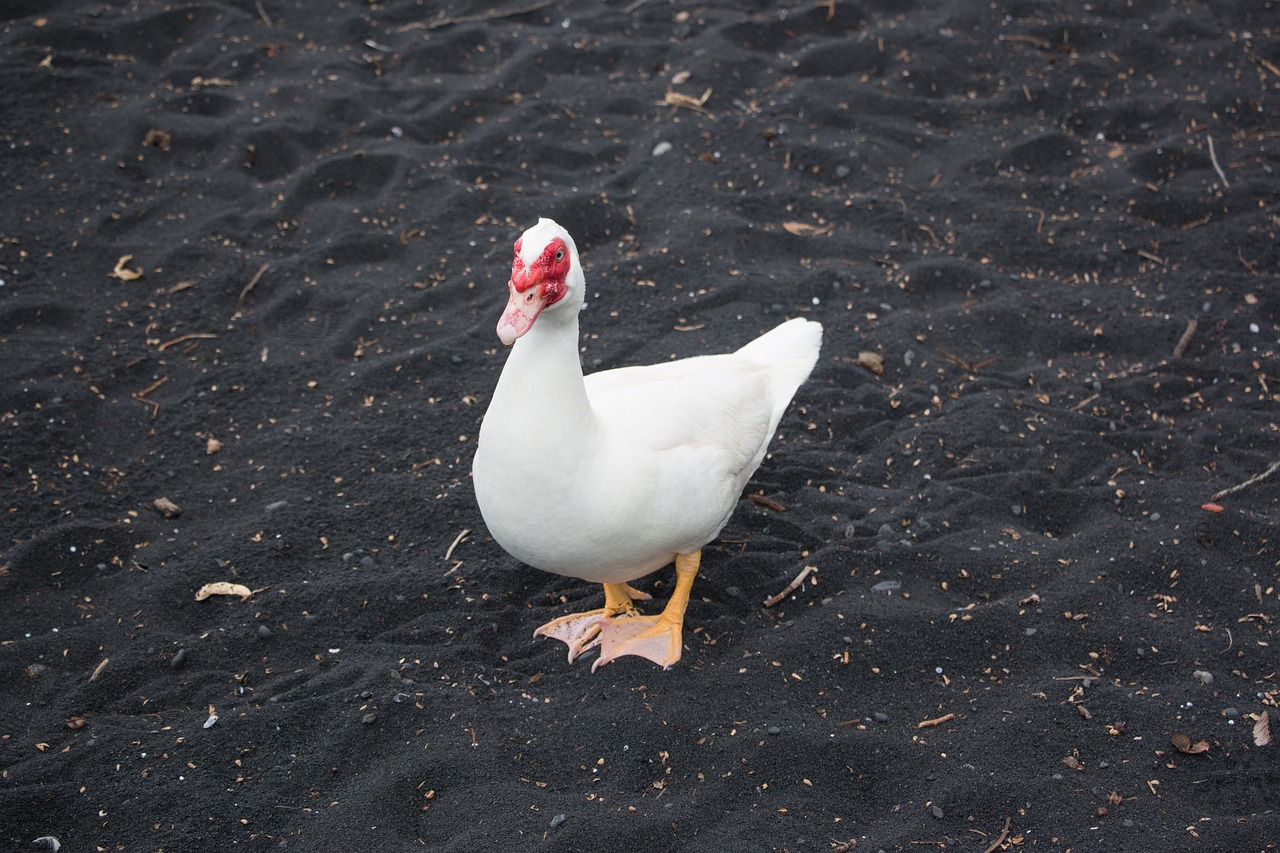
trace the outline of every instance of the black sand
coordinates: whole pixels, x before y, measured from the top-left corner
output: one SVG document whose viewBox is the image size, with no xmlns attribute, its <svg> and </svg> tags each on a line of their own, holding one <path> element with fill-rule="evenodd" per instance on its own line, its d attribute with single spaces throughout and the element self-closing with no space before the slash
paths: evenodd
<svg viewBox="0 0 1280 853">
<path fill-rule="evenodd" d="M 1280 747 L 1256 745 L 1260 718 L 1280 737 L 1275 620 L 1280 618 L 1280 471 L 1216 499 L 1279 461 L 1280 8 L 1276 2 L 718 2 L 559 0 L 530 11 L 530 2 L 10 2 L 1 13 L 0 450 L 5 498 L 0 588 L 0 839 L 16 851 L 47 835 L 72 851 L 437 850 L 1219 850 L 1273 849 L 1280 838 Z M 790 315 L 824 323 L 825 350 L 761 468 L 721 540 L 706 549 L 677 668 L 627 658 L 596 673 L 530 633 L 545 620 L 598 602 L 599 588 L 520 567 L 487 537 L 468 482 L 475 435 L 506 354 L 494 337 L 515 237 L 543 214 L 571 229 L 588 270 L 583 361 L 592 370 L 734 348 Z M 215 580 L 247 585 L 252 599 L 194 594 Z M 809 565 L 817 571 L 775 607 L 761 606 Z M 858 363 L 864 350 L 883 356 L 883 376 Z M 665 598 L 671 573 L 642 582 Z"/>
</svg>

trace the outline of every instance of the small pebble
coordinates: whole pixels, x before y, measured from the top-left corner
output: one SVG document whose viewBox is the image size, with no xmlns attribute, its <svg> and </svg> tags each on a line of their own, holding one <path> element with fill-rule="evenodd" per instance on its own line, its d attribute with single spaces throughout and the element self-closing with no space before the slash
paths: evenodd
<svg viewBox="0 0 1280 853">
<path fill-rule="evenodd" d="M 1239 709 L 1233 706 L 1224 709 L 1223 712 L 1224 715 L 1229 718 L 1237 718 L 1240 714 Z"/>
<path fill-rule="evenodd" d="M 883 593 L 891 593 L 901 589 L 901 582 L 897 580 L 886 580 L 876 583 L 872 588 L 872 592 Z"/>
<path fill-rule="evenodd" d="M 673 144 L 668 141 L 660 141 L 652 150 L 652 156 L 656 157 L 661 156 L 673 150 Z"/>
<path fill-rule="evenodd" d="M 873 718 L 876 722 L 883 723 L 887 723 L 890 719 L 888 715 L 883 712 L 877 711 L 872 713 Z"/>
<path fill-rule="evenodd" d="M 377 721 L 377 715 L 373 713 L 368 713 L 361 718 L 362 724 L 367 725 L 371 725 Z"/>
<path fill-rule="evenodd" d="M 1027 628 L 1023 630 L 1025 636 L 1030 637 L 1035 636 L 1038 630 L 1039 629 L 1033 628 Z"/>
<path fill-rule="evenodd" d="M 741 589 L 735 586 L 728 586 L 725 591 L 727 595 L 733 598 L 741 597 L 742 593 Z"/>
<path fill-rule="evenodd" d="M 260 639 L 266 640 L 271 638 L 272 633 L 269 627 L 265 625 L 259 625 L 257 629 L 257 634 Z"/>
<path fill-rule="evenodd" d="M 566 814 L 561 813 L 554 816 L 550 822 L 550 829 L 556 829 L 568 819 Z"/>
<path fill-rule="evenodd" d="M 169 662 L 170 669 L 179 670 L 184 666 L 187 656 L 187 652 L 185 648 L 180 648 L 171 658 Z"/>
<path fill-rule="evenodd" d="M 941 820 L 944 818 L 944 813 L 941 807 L 934 805 L 931 808 L 931 812 L 936 819 Z"/>
<path fill-rule="evenodd" d="M 1197 670 L 1193 672 L 1193 677 L 1203 685 L 1209 685 L 1213 683 L 1214 679 L 1213 675 L 1209 672 L 1205 670 Z"/>
<path fill-rule="evenodd" d="M 368 690 L 364 690 L 359 693 L 359 698 L 363 700 L 367 700 L 371 698 L 373 694 Z"/>
<path fill-rule="evenodd" d="M 287 500 L 279 500 L 267 504 L 265 508 L 266 513 L 271 514 L 285 508 L 289 505 Z"/>
<path fill-rule="evenodd" d="M 777 735 L 781 733 L 781 728 L 775 725 L 767 727 L 767 733 L 771 735 Z"/>
<path fill-rule="evenodd" d="M 365 556 L 361 558 L 360 563 L 363 568 L 369 569 L 374 568 L 376 564 L 374 559 L 370 556 Z"/>
</svg>

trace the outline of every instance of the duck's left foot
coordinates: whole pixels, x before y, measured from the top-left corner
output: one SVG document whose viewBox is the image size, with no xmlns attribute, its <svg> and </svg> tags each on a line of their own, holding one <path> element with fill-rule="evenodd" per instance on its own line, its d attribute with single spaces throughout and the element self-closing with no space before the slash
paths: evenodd
<svg viewBox="0 0 1280 853">
<path fill-rule="evenodd" d="M 595 643 L 601 647 L 601 653 L 592 666 L 593 672 L 601 666 L 623 656 L 641 656 L 667 669 L 679 661 L 682 651 L 682 619 L 671 619 L 665 614 L 654 616 L 622 616 L 614 618 L 601 618 L 597 620 L 599 634 Z"/>
<path fill-rule="evenodd" d="M 671 598 L 661 614 L 656 616 L 623 615 L 598 619 L 599 635 L 595 643 L 601 646 L 601 654 L 592 666 L 593 670 L 620 657 L 630 655 L 643 657 L 667 669 L 679 661 L 682 653 L 682 632 L 683 618 L 700 560 L 700 551 L 692 554 L 676 556 L 677 583 Z"/>
</svg>

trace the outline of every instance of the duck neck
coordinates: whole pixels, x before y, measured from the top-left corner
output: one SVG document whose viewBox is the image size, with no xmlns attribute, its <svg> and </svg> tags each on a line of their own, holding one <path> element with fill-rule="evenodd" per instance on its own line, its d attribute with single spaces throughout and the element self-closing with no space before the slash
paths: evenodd
<svg viewBox="0 0 1280 853">
<path fill-rule="evenodd" d="M 577 312 L 571 312 L 566 318 L 544 313 L 527 333 L 515 342 L 496 388 L 493 403 L 500 406 L 506 398 L 539 401 L 538 412 L 544 421 L 553 420 L 561 424 L 568 422 L 577 425 L 591 417 L 591 410 L 586 391 L 578 348 L 579 334 Z"/>
</svg>

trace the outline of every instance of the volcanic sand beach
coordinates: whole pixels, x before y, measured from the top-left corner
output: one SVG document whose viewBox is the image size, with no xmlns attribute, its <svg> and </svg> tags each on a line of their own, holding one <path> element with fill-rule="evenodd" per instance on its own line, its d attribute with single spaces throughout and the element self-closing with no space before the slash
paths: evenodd
<svg viewBox="0 0 1280 853">
<path fill-rule="evenodd" d="M 0 836 L 6 849 L 91 851 L 362 850 L 1266 850 L 1279 840 L 1280 732 L 1275 624 L 1280 617 L 1280 364 L 1280 6 L 1275 1 L 1054 3 L 903 0 L 673 3 L 666 0 L 11 2 L 1 12 L 0 451 L 5 499 L 0 557 Z M 522 567 L 488 537 L 469 483 L 477 430 L 507 354 L 495 336 L 516 237 L 540 216 L 554 217 L 575 236 L 589 281 L 581 355 L 588 371 L 733 349 L 790 316 L 822 322 L 825 348 L 722 536 L 706 548 L 686 620 L 684 658 L 669 671 L 632 657 L 592 671 L 531 632 L 547 619 L 599 605 L 600 587 Z M 668 569 L 639 582 L 661 604 L 673 586 Z M 213 582 L 242 585 L 251 595 L 195 595 Z"/>
</svg>

